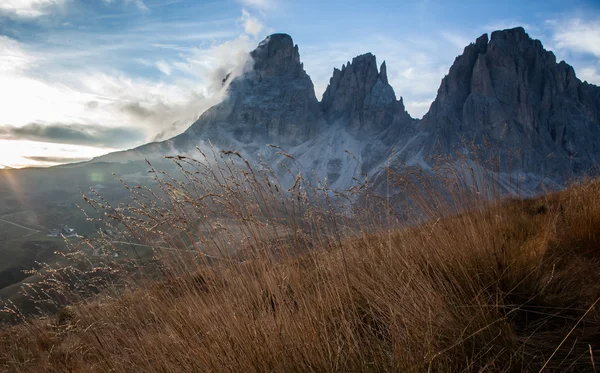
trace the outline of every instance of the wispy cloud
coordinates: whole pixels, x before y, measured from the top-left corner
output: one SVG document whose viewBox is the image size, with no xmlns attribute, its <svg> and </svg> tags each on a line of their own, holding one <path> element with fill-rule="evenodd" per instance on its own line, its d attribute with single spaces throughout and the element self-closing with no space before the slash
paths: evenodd
<svg viewBox="0 0 600 373">
<path fill-rule="evenodd" d="M 600 85 L 600 69 L 593 67 L 586 67 L 588 68 L 584 68 L 577 72 L 578 77 L 582 80 L 587 81 L 593 84 Z"/>
<path fill-rule="evenodd" d="M 155 138 L 156 134 L 175 135 L 164 129 L 172 130 L 174 122 L 181 123 L 180 132 L 205 110 L 220 100 L 219 92 L 223 78 L 238 66 L 243 65 L 248 57 L 248 53 L 257 43 L 256 34 L 260 31 L 256 26 L 240 25 L 234 19 L 229 26 L 230 30 L 213 31 L 214 35 L 208 36 L 204 46 L 178 48 L 176 52 L 161 53 L 165 58 L 157 61 L 136 57 L 128 61 L 157 69 L 168 79 L 163 79 L 150 76 L 137 76 L 126 72 L 111 63 L 122 56 L 121 62 L 127 62 L 128 55 L 123 56 L 118 48 L 119 42 L 105 44 L 108 49 L 103 50 L 105 43 L 91 38 L 87 46 L 83 35 L 71 38 L 78 41 L 70 44 L 63 50 L 61 44 L 51 49 L 35 48 L 5 36 L 0 36 L 0 100 L 3 104 L 3 109 L 0 113 L 0 123 L 18 127 L 30 123 L 78 123 L 113 127 L 125 124 L 140 131 L 149 139 Z M 123 51 L 139 48 L 163 49 L 166 44 L 159 43 L 153 47 L 147 39 L 137 40 L 133 36 L 127 46 L 123 46 Z M 234 35 L 236 27 L 238 36 L 224 41 L 211 40 L 210 36 Z M 178 41 L 163 35 L 164 40 L 174 46 L 181 45 Z M 246 11 L 243 15 L 245 22 L 256 22 Z M 149 50 L 148 56 L 156 54 Z M 128 39 L 125 32 L 123 38 Z"/>
<path fill-rule="evenodd" d="M 51 124 L 31 123 L 24 126 L 18 127 L 0 126 L 0 138 L 6 140 L 13 140 L 17 139 L 64 144 L 83 145 L 97 147 L 125 147 L 142 139 L 140 132 L 127 127 L 118 127 L 114 128 L 98 125 L 67 124 L 55 123 Z"/>
<path fill-rule="evenodd" d="M 143 0 L 121 0 L 127 5 L 133 5 L 137 7 L 139 9 L 143 11 L 149 11 L 149 9 L 146 5 Z M 108 4 L 114 3 L 120 1 L 118 0 L 102 0 L 106 3 L 110 3 Z"/>
<path fill-rule="evenodd" d="M 24 158 L 33 161 L 37 163 L 49 164 L 53 165 L 54 164 L 59 164 L 79 162 L 89 160 L 89 157 L 73 157 L 51 156 L 24 156 Z"/>
<path fill-rule="evenodd" d="M 257 37 L 260 32 L 264 29 L 264 25 L 259 19 L 255 17 L 250 15 L 250 14 L 247 10 L 243 9 L 242 14 L 240 21 L 243 25 L 245 32 L 250 35 Z"/>
<path fill-rule="evenodd" d="M 34 65 L 36 58 L 24 50 L 18 42 L 10 38 L 0 35 L 0 73 L 9 74 L 21 71 L 28 66 Z"/>
<path fill-rule="evenodd" d="M 569 50 L 592 54 L 596 57 L 600 58 L 600 20 L 587 21 L 580 18 L 564 20 L 563 21 L 551 20 L 547 21 L 554 33 L 553 38 L 556 48 Z"/>
<path fill-rule="evenodd" d="M 0 137 L 4 143 L 18 139 L 46 143 L 77 144 L 102 149 L 132 147 L 149 141 L 166 139 L 182 132 L 206 110 L 222 99 L 224 76 L 246 63 L 249 51 L 256 46 L 258 35 L 264 27 L 261 21 L 250 12 L 244 10 L 240 18 L 231 18 L 228 22 L 217 20 L 197 22 L 158 22 L 146 22 L 141 26 L 128 27 L 119 33 L 90 33 L 85 29 L 56 32 L 45 37 L 42 43 L 33 45 L 7 36 L 0 35 Z"/>
<path fill-rule="evenodd" d="M 183 61 L 179 61 L 173 64 L 174 68 L 186 73 L 194 76 L 204 82 L 207 95 L 212 95 L 218 92 L 221 88 L 222 82 L 226 75 L 230 73 L 237 68 L 245 65 L 249 58 L 248 52 L 255 47 L 257 40 L 244 33 L 237 38 L 203 49 L 197 48 Z"/>
<path fill-rule="evenodd" d="M 181 77 L 169 83 L 142 78 L 131 77 L 117 70 L 109 69 L 103 72 L 100 67 L 66 68 L 55 65 L 54 60 L 49 56 L 31 51 L 13 40 L 2 38 L 0 50 L 5 51 L 0 56 L 0 99 L 3 104 L 3 109 L 0 113 L 0 123 L 17 127 L 33 123 L 79 123 L 83 125 L 99 125 L 110 127 L 126 125 L 143 135 L 136 138 L 141 143 L 145 138 L 151 138 L 175 120 L 181 120 L 189 123 L 208 107 L 216 102 L 208 96 L 206 91 L 196 85 L 200 79 L 185 78 Z"/>
<path fill-rule="evenodd" d="M 2 0 L 0 3 L 0 14 L 4 14 L 10 16 L 29 18 L 34 18 L 42 16 L 46 14 L 56 7 L 65 4 L 65 0 Z"/>
<path fill-rule="evenodd" d="M 238 0 L 241 4 L 247 7 L 250 7 L 255 8 L 261 10 L 269 10 L 274 8 L 277 6 L 278 0 Z"/>
<path fill-rule="evenodd" d="M 446 40 L 459 49 L 463 49 L 464 48 L 472 42 L 473 41 L 468 39 L 468 38 L 461 34 L 448 31 L 442 31 L 441 36 Z"/>
<path fill-rule="evenodd" d="M 167 75 L 171 75 L 171 71 L 172 71 L 171 67 L 167 62 L 163 61 L 159 61 L 155 63 L 157 67 L 163 74 Z"/>
<path fill-rule="evenodd" d="M 50 15 L 59 9 L 63 9 L 73 4 L 73 0 L 2 0 L 0 3 L 0 15 L 16 18 L 29 19 L 35 19 L 41 17 Z M 101 0 L 103 3 L 111 5 L 121 3 L 129 6 L 133 6 L 141 11 L 146 12 L 150 11 L 143 0 Z"/>
<path fill-rule="evenodd" d="M 577 74 L 579 78 L 594 84 L 600 85 L 600 21 L 596 18 L 590 19 L 586 19 L 579 17 L 572 18 L 552 19 L 545 22 L 550 31 L 550 38 L 554 51 L 559 59 L 563 59 L 574 66 Z"/>
</svg>

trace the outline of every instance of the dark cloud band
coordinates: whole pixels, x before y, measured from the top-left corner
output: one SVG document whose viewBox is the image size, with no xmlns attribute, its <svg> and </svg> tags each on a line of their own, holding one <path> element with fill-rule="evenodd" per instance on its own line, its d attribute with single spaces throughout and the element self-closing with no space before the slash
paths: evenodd
<svg viewBox="0 0 600 373">
<path fill-rule="evenodd" d="M 72 163 L 85 161 L 90 159 L 91 158 L 73 157 L 48 156 L 25 156 L 24 158 L 37 162 L 48 163 Z"/>
<path fill-rule="evenodd" d="M 35 123 L 31 123 L 21 127 L 0 126 L 0 138 L 7 139 L 15 139 L 67 144 L 83 145 L 95 147 L 112 148 L 121 148 L 138 144 L 144 142 L 144 136 L 139 130 L 123 127 L 108 127 L 97 125 L 71 124 L 55 123 L 49 124 Z"/>
</svg>

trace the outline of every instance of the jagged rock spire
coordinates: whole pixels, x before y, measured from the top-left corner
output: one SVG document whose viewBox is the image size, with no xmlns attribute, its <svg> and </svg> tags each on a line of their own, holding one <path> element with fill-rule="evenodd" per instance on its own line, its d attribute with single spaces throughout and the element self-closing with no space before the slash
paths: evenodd
<svg viewBox="0 0 600 373">
<path fill-rule="evenodd" d="M 336 68 L 321 101 L 321 107 L 328 122 L 333 123 L 338 123 L 347 125 L 351 132 L 356 134 L 363 133 L 367 134 L 379 132 L 388 128 L 398 119 L 409 122 L 410 118 L 404 108 L 402 101 L 397 101 L 393 88 L 389 85 L 385 61 L 378 72 L 376 58 L 373 54 L 368 53 L 356 57 L 346 65 L 342 65 L 341 70 Z"/>
<path fill-rule="evenodd" d="M 387 62 L 383 61 L 380 68 L 379 77 L 382 81 L 383 83 L 387 85 L 389 84 L 387 74 L 387 70 L 386 63 Z"/>
</svg>

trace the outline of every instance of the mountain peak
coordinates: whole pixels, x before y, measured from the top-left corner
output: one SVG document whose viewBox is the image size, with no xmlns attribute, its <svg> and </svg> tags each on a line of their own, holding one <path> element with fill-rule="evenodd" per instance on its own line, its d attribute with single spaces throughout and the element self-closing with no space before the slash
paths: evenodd
<svg viewBox="0 0 600 373">
<path fill-rule="evenodd" d="M 476 39 L 475 45 L 476 49 L 480 51 L 485 52 L 486 49 L 489 41 L 488 34 L 484 34 L 482 35 Z"/>
<path fill-rule="evenodd" d="M 499 30 L 492 32 L 491 36 L 491 40 L 500 40 L 519 41 L 523 40 L 530 39 L 530 36 L 528 35 L 523 27 L 517 27 L 509 29 Z"/>
<path fill-rule="evenodd" d="M 314 136 L 322 126 L 323 119 L 310 77 L 306 74 L 300 61 L 299 50 L 289 35 L 280 33 L 267 36 L 250 54 L 254 64 L 252 68 L 233 78 L 227 89 L 227 94 L 221 102 L 205 112 L 185 133 L 195 139 L 201 138 L 208 139 L 218 146 L 231 146 L 235 141 L 239 144 L 274 143 L 281 145 L 298 144 Z"/>
<path fill-rule="evenodd" d="M 600 144 L 597 126 L 600 121 L 600 105 L 597 88 L 585 88 L 576 76 L 573 68 L 564 62 L 557 63 L 553 53 L 544 49 L 541 42 L 530 37 L 522 27 L 491 32 L 489 42 L 485 34 L 466 47 L 462 55 L 457 57 L 447 76 L 443 79 L 436 98 L 424 119 L 424 127 L 435 132 L 437 139 L 447 153 L 465 137 L 479 143 L 487 142 L 501 144 L 500 153 L 504 160 L 517 147 L 522 152 L 521 159 L 512 158 L 516 165 L 529 172 L 537 172 L 556 179 L 566 179 L 564 170 L 586 170 L 596 163 L 596 154 Z"/>
<path fill-rule="evenodd" d="M 371 53 L 365 53 L 354 58 L 340 69 L 335 68 L 321 103 L 321 107 L 328 122 L 333 123 L 338 122 L 348 127 L 350 132 L 357 135 L 361 134 L 378 133 L 388 128 L 397 120 L 410 121 L 410 117 L 406 114 L 402 101 L 396 101 L 396 96 L 388 81 L 386 64 L 383 62 L 378 72 L 376 57 Z"/>
<path fill-rule="evenodd" d="M 262 77 L 266 77 L 288 75 L 298 76 L 304 73 L 304 69 L 300 61 L 298 46 L 293 44 L 293 40 L 290 35 L 282 33 L 277 33 L 266 37 L 250 54 L 254 61 L 254 70 Z"/>
</svg>

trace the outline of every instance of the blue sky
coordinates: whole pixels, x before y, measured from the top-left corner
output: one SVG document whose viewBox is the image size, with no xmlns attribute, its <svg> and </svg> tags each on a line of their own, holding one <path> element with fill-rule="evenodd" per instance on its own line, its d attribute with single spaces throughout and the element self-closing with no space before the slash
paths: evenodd
<svg viewBox="0 0 600 373">
<path fill-rule="evenodd" d="M 371 52 L 387 63 L 389 79 L 398 96 L 402 96 L 411 116 L 422 117 L 434 98 L 441 80 L 464 47 L 484 33 L 520 25 L 562 59 L 573 65 L 581 79 L 600 85 L 600 2 L 587 0 L 571 1 L 509 1 L 505 2 L 416 0 L 410 1 L 328 1 L 242 0 L 220 1 L 178 0 L 1 0 L 0 8 L 0 166 L 49 165 L 82 159 L 168 137 L 183 131 L 202 112 L 223 98 L 217 87 L 223 76 L 245 60 L 248 52 L 267 35 L 274 32 L 288 32 L 299 46 L 302 60 L 320 99 L 334 68 L 362 53 Z"/>
</svg>

